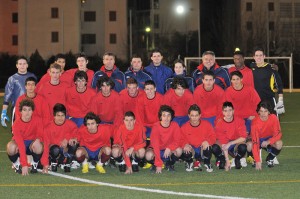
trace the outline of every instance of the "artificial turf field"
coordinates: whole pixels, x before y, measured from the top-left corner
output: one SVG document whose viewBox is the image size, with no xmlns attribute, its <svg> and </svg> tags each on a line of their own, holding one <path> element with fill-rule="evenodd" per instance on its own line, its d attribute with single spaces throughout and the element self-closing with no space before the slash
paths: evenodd
<svg viewBox="0 0 300 199">
<path fill-rule="evenodd" d="M 234 168 L 228 172 L 214 168 L 214 172 L 210 173 L 202 171 L 185 172 L 184 163 L 177 163 L 175 166 L 176 172 L 170 172 L 163 170 L 163 174 L 154 174 L 147 170 L 140 169 L 140 172 L 129 175 L 124 175 L 117 170 L 106 167 L 107 174 L 100 174 L 93 169 L 87 174 L 82 174 L 81 169 L 73 170 L 66 175 L 74 179 L 66 179 L 63 171 L 59 170 L 58 174 L 62 174 L 62 176 L 45 175 L 40 173 L 31 175 L 24 177 L 15 173 L 11 168 L 11 164 L 8 159 L 5 150 L 6 144 L 11 138 L 10 130 L 0 127 L 0 198 L 69 198 L 159 198 L 230 198 L 234 197 L 238 198 L 300 198 L 300 93 L 285 93 L 285 102 L 286 114 L 280 118 L 283 135 L 284 148 L 278 158 L 280 163 L 273 168 L 267 168 L 265 163 L 262 171 L 257 171 L 249 165 L 241 170 L 235 170 Z M 150 189 L 155 190 L 169 191 L 161 193 L 146 192 Z M 146 190 L 134 190 L 126 189 L 134 187 Z M 116 185 L 127 186 L 122 188 L 118 187 L 111 187 Z M 0 97 L 0 103 L 2 104 L 3 97 Z M 265 159 L 266 155 L 263 151 L 263 156 Z M 91 180 L 87 182 L 83 182 L 83 180 Z M 211 161 L 214 162 L 214 156 Z"/>
</svg>

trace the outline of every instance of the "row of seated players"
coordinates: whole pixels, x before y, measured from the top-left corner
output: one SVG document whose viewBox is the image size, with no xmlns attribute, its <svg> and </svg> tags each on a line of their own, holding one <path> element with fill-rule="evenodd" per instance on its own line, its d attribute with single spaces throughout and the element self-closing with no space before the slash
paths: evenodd
<svg viewBox="0 0 300 199">
<path fill-rule="evenodd" d="M 20 118 L 13 123 L 13 139 L 7 145 L 7 153 L 17 172 L 28 176 L 29 170 L 26 155 L 32 155 L 33 161 L 31 168 L 31 173 L 36 173 L 39 160 L 43 164 L 43 172 L 47 173 L 50 166 L 52 171 L 57 171 L 57 164 L 65 162 L 64 171 L 70 173 L 70 162 L 75 159 L 82 164 L 82 173 L 89 172 L 88 161 L 97 161 L 96 170 L 100 173 L 106 173 L 104 166 L 111 156 L 118 162 L 120 171 L 129 174 L 137 171 L 146 162 L 153 164 L 151 170 L 157 173 L 161 173 L 164 166 L 169 171 L 174 171 L 174 164 L 180 158 L 186 162 L 186 171 L 192 171 L 194 166 L 199 167 L 199 161 L 203 161 L 206 171 L 211 173 L 213 169 L 210 162 L 212 154 L 220 161 L 219 168 L 228 171 L 230 167 L 229 155 L 233 156 L 236 170 L 241 168 L 241 158 L 245 156 L 248 148 L 255 158 L 255 169 L 262 170 L 262 161 L 259 154 L 260 148 L 264 148 L 269 152 L 266 158 L 267 166 L 274 167 L 274 159 L 280 152 L 282 146 L 280 125 L 278 119 L 274 114 L 270 114 L 270 105 L 266 102 L 261 102 L 257 107 L 258 116 L 252 122 L 251 139 L 246 140 L 247 134 L 244 120 L 234 115 L 234 108 L 232 102 L 224 102 L 222 106 L 222 116 L 216 120 L 215 128 L 208 122 L 201 119 L 201 109 L 195 104 L 191 105 L 188 110 L 189 121 L 181 127 L 173 120 L 175 113 L 169 105 L 161 105 L 157 113 L 159 121 L 153 125 L 150 140 L 150 145 L 146 147 L 146 128 L 137 121 L 135 115 L 132 111 L 125 112 L 123 122 L 115 132 L 112 125 L 102 123 L 97 115 L 91 112 L 86 114 L 84 118 L 84 124 L 78 129 L 74 123 L 66 118 L 67 108 L 62 104 L 55 104 L 53 111 L 53 120 L 43 128 L 41 118 L 35 116 L 35 103 L 30 99 L 23 99 L 19 105 Z M 112 137 L 114 141 L 112 145 L 111 141 Z"/>
</svg>

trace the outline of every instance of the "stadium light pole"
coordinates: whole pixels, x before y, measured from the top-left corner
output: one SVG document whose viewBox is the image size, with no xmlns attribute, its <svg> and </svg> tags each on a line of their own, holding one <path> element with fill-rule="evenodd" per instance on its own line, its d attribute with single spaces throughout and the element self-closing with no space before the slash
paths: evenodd
<svg viewBox="0 0 300 199">
<path fill-rule="evenodd" d="M 151 32 L 151 28 L 150 27 L 146 27 L 145 29 L 146 35 L 146 48 L 148 54 L 149 46 L 149 33 Z"/>
</svg>

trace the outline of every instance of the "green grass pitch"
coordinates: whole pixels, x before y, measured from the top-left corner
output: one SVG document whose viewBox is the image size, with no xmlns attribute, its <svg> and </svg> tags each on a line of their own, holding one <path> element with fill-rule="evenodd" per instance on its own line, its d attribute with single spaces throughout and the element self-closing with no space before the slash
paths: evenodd
<svg viewBox="0 0 300 199">
<path fill-rule="evenodd" d="M 228 172 L 217 170 L 215 166 L 213 173 L 194 171 L 189 173 L 185 171 L 183 163 L 176 163 L 175 167 L 176 171 L 171 173 L 164 170 L 162 174 L 153 174 L 148 170 L 141 169 L 140 172 L 129 175 L 122 174 L 116 169 L 106 168 L 107 174 L 98 174 L 96 170 L 92 170 L 87 174 L 82 174 L 80 169 L 74 170 L 67 175 L 84 179 L 106 183 L 149 189 L 154 189 L 185 193 L 204 194 L 224 197 L 261 198 L 300 198 L 300 102 L 300 93 L 285 93 L 285 100 L 286 114 L 280 118 L 283 135 L 284 146 L 299 146 L 297 147 L 284 147 L 278 158 L 280 163 L 270 170 L 264 163 L 263 170 L 258 172 L 253 167 L 249 166 L 240 170 L 233 169 Z M 101 185 L 87 183 L 50 175 L 45 175 L 40 173 L 24 177 L 13 172 L 11 165 L 5 152 L 6 144 L 11 138 L 10 129 L 6 128 L 0 127 L 0 198 L 64 198 L 152 198 L 195 198 L 191 196 L 170 195 L 161 193 L 152 193 L 141 191 L 123 189 Z M 2 104 L 3 97 L 0 97 L 0 103 Z M 60 169 L 58 173 L 65 175 Z M 266 157 L 265 152 L 262 157 Z M 211 161 L 214 162 L 214 156 Z"/>
</svg>

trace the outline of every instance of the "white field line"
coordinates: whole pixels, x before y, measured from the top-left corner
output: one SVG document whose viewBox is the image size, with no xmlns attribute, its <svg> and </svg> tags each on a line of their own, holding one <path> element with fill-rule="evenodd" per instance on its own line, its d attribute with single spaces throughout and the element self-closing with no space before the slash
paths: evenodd
<svg viewBox="0 0 300 199">
<path fill-rule="evenodd" d="M 200 194 L 190 193 L 180 192 L 168 191 L 156 189 L 151 189 L 136 187 L 127 186 L 109 183 L 102 182 L 91 180 L 75 177 L 62 174 L 49 171 L 49 174 L 55 176 L 64 178 L 76 181 L 78 181 L 86 183 L 99 185 L 117 188 L 123 189 L 140 191 L 156 193 L 160 194 L 175 195 L 179 196 L 198 197 L 210 198 L 227 199 L 249 199 L 247 198 L 238 197 L 228 196 L 221 196 L 204 194 Z M 41 170 L 38 171 L 41 172 Z"/>
</svg>

